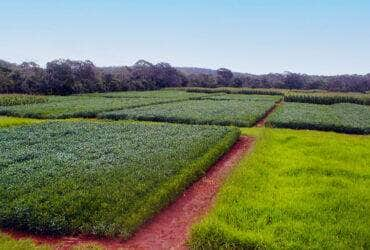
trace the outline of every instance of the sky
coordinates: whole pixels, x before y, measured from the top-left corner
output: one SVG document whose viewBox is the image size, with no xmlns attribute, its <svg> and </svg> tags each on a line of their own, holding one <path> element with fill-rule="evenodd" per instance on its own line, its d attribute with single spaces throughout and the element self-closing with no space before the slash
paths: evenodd
<svg viewBox="0 0 370 250">
<path fill-rule="evenodd" d="M 154 63 L 167 62 L 174 66 L 187 66 L 211 68 L 215 69 L 225 67 L 238 72 L 246 72 L 256 74 L 287 71 L 303 73 L 331 75 L 353 73 L 359 74 L 370 73 L 370 0 L 201 0 L 47 0 L 0 0 L 0 59 L 18 63 L 25 61 L 34 61 L 43 66 L 49 61 L 60 58 L 92 61 L 98 66 L 131 65 L 141 58 Z"/>
</svg>

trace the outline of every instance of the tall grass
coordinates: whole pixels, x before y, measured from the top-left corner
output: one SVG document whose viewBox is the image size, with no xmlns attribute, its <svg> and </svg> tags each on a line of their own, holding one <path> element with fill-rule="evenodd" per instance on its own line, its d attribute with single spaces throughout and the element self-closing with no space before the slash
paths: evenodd
<svg viewBox="0 0 370 250">
<path fill-rule="evenodd" d="M 309 131 L 299 131 L 272 129 L 244 129 L 243 134 L 258 136 L 257 144 L 253 153 L 242 160 L 220 191 L 215 206 L 207 216 L 198 224 L 193 227 L 190 244 L 193 249 L 370 249 L 370 170 L 369 166 L 370 158 L 369 150 L 370 146 L 370 136 L 355 136 Z"/>
</svg>

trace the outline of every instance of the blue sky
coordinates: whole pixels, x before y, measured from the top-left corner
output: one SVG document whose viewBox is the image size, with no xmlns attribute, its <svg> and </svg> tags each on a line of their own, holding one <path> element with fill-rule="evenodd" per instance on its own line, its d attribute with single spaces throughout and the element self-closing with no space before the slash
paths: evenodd
<svg viewBox="0 0 370 250">
<path fill-rule="evenodd" d="M 44 66 L 46 62 L 57 58 L 90 59 L 98 66 L 109 65 L 130 65 L 139 59 L 145 59 L 154 63 L 164 61 L 176 66 L 192 66 L 213 68 L 226 67 L 239 72 L 261 73 L 289 71 L 316 74 L 360 73 L 370 73 L 370 1 L 366 0 L 244 0 L 129 0 L 54 0 L 0 0 L 0 58 L 18 63 L 32 60 Z"/>
</svg>

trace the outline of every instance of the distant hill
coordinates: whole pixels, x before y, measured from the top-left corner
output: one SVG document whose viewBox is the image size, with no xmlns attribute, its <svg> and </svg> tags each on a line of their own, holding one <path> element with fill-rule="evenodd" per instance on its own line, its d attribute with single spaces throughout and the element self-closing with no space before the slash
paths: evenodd
<svg viewBox="0 0 370 250">
<path fill-rule="evenodd" d="M 205 68 L 191 67 L 174 67 L 178 70 L 186 75 L 195 74 L 204 74 L 213 75 L 217 75 L 217 70 Z M 246 75 L 248 75 L 249 74 L 237 72 L 233 72 L 235 76 Z"/>
<path fill-rule="evenodd" d="M 176 67 L 176 69 L 187 75 L 194 74 L 205 74 L 216 75 L 217 73 L 217 71 L 212 69 L 203 68 L 193 67 Z"/>
</svg>

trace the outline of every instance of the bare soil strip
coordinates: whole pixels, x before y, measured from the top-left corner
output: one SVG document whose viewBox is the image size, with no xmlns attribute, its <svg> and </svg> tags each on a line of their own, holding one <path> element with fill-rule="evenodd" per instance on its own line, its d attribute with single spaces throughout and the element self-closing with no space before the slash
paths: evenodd
<svg viewBox="0 0 370 250">
<path fill-rule="evenodd" d="M 168 207 L 163 210 L 142 226 L 132 238 L 126 241 L 110 239 L 99 239 L 89 236 L 67 237 L 38 236 L 15 232 L 4 231 L 9 235 L 17 239 L 31 239 L 38 244 L 47 244 L 51 245 L 57 249 L 71 249 L 76 246 L 83 244 L 96 244 L 108 249 L 186 249 L 186 241 L 188 238 L 191 225 L 202 217 L 212 206 L 217 193 L 220 187 L 225 179 L 244 154 L 250 150 L 254 142 L 254 138 L 242 136 L 226 154 L 214 165 L 210 168 L 204 176 L 192 185 L 173 203 Z"/>
<path fill-rule="evenodd" d="M 255 126 L 258 127 L 264 127 L 266 123 L 269 116 L 270 115 L 281 105 L 282 105 L 283 100 L 279 100 L 281 101 L 275 103 L 275 104 L 271 109 L 266 112 L 263 118 L 259 121 L 257 123 Z"/>
</svg>

